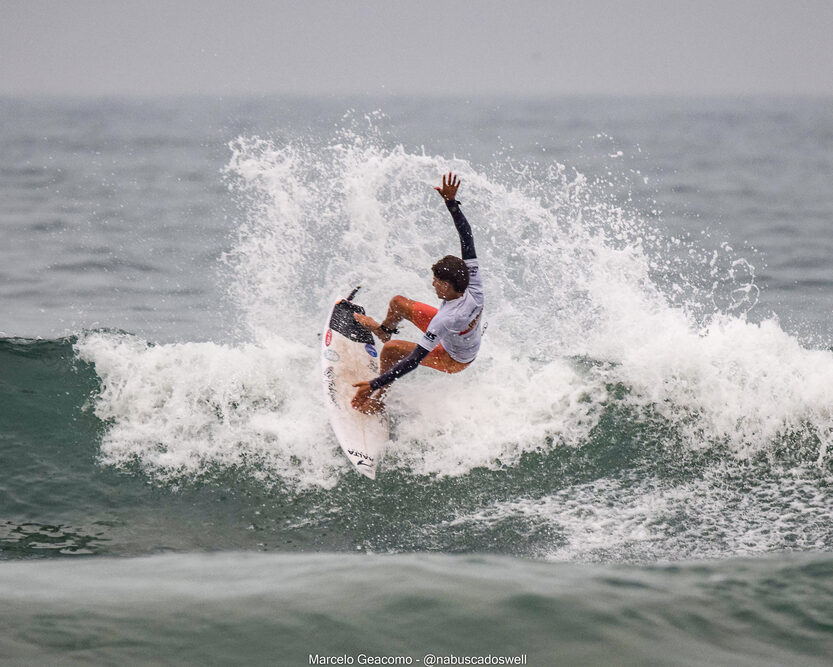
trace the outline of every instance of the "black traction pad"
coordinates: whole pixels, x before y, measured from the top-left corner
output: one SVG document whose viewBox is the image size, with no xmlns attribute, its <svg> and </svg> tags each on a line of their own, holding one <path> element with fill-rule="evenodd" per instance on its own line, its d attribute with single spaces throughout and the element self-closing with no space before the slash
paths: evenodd
<svg viewBox="0 0 833 667">
<path fill-rule="evenodd" d="M 365 344 L 375 345 L 372 334 L 366 329 L 357 323 L 353 317 L 354 314 L 365 314 L 365 310 L 362 307 L 347 300 L 343 299 L 334 306 L 329 324 L 329 328 L 341 334 L 351 340 Z"/>
</svg>

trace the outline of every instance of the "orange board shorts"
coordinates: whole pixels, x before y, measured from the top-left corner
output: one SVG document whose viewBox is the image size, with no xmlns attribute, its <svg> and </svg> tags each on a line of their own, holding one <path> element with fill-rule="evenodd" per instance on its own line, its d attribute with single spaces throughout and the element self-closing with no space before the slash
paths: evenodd
<svg viewBox="0 0 833 667">
<path fill-rule="evenodd" d="M 472 362 L 462 363 L 452 358 L 440 343 L 422 360 L 420 365 L 429 367 L 447 373 L 456 373 L 462 371 Z M 437 307 L 408 299 L 405 305 L 406 317 L 424 333 L 429 324 L 438 311 Z"/>
</svg>

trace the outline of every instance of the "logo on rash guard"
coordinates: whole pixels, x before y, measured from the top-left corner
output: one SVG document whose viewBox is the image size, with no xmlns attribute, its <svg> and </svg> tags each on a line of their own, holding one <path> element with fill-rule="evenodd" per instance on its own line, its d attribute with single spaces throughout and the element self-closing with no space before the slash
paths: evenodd
<svg viewBox="0 0 833 667">
<path fill-rule="evenodd" d="M 461 336 L 464 335 L 472 331 L 477 325 L 479 321 L 482 314 L 482 309 L 473 320 L 469 324 L 468 328 L 458 334 Z"/>
<path fill-rule="evenodd" d="M 331 344 L 332 336 L 332 330 L 328 329 L 325 336 L 325 346 L 329 346 Z"/>
<path fill-rule="evenodd" d="M 429 331 L 426 331 L 424 335 L 428 340 L 432 341 L 432 342 L 436 340 L 437 334 L 434 333 Z"/>
</svg>

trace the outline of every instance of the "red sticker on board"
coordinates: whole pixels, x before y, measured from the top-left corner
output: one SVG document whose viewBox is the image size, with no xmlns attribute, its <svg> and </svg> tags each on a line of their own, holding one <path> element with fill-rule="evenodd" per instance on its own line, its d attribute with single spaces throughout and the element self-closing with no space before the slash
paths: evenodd
<svg viewBox="0 0 833 667">
<path fill-rule="evenodd" d="M 332 338 L 332 330 L 328 328 L 325 338 L 325 346 L 329 346 L 331 342 Z"/>
</svg>

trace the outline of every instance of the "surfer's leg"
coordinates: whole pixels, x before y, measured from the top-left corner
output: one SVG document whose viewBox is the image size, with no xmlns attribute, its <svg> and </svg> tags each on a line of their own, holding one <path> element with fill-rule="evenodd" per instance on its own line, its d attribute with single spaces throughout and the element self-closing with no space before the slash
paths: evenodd
<svg viewBox="0 0 833 667">
<path fill-rule="evenodd" d="M 380 356 L 380 375 L 391 369 L 395 364 L 409 356 L 416 347 L 417 343 L 401 340 L 392 340 L 384 344 Z M 391 385 L 387 385 L 374 392 L 368 400 L 364 411 L 371 412 L 376 412 L 384 408 L 384 397 Z"/>
<path fill-rule="evenodd" d="M 418 344 L 411 342 L 397 339 L 387 342 L 383 347 L 380 356 L 380 375 L 391 369 L 395 364 L 409 356 Z"/>
<path fill-rule="evenodd" d="M 405 319 L 411 322 L 421 330 L 425 331 L 431 320 L 438 311 L 435 307 L 413 300 L 407 298 L 401 295 L 397 295 L 391 299 L 386 317 L 382 324 L 388 328 L 393 329 L 400 322 Z"/>
<path fill-rule="evenodd" d="M 379 323 L 369 316 L 355 313 L 353 315 L 355 321 L 373 334 L 384 343 L 387 343 L 391 338 L 391 334 L 381 329 Z"/>
<path fill-rule="evenodd" d="M 448 373 L 456 373 L 461 371 L 468 367 L 471 362 L 467 363 L 462 363 L 451 357 L 442 345 L 438 345 L 422 360 L 421 365 L 437 370 Z"/>
<path fill-rule="evenodd" d="M 399 323 L 403 320 L 408 320 L 417 326 L 420 330 L 425 331 L 431 320 L 438 311 L 435 307 L 397 295 L 391 299 L 386 316 L 381 325 L 371 318 L 365 315 L 354 314 L 354 319 L 361 325 L 378 337 L 382 342 L 387 343 L 391 338 L 389 331 L 394 331 Z M 382 327 L 388 330 L 386 332 Z"/>
</svg>

